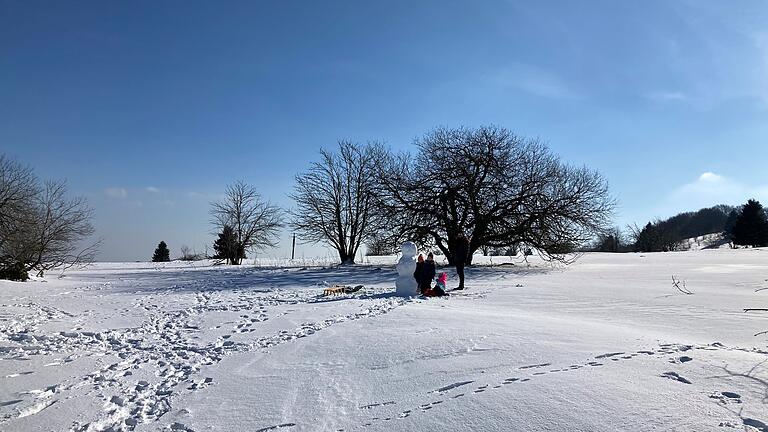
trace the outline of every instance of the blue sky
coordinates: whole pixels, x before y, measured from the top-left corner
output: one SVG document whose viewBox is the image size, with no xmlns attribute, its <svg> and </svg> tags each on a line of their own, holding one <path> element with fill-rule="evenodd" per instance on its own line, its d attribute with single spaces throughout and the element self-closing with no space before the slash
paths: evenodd
<svg viewBox="0 0 768 432">
<path fill-rule="evenodd" d="M 619 226 L 720 203 L 737 204 L 752 196 L 768 201 L 768 144 L 768 4 L 763 1 L 657 1 L 635 2 L 510 1 L 268 2 L 139 1 L 49 2 L 0 0 L 0 151 L 32 165 L 41 177 L 66 178 L 74 192 L 88 197 L 96 212 L 96 225 L 105 242 L 100 257 L 105 260 L 148 259 L 160 239 L 167 241 L 175 254 L 183 243 L 199 250 L 212 241 L 207 208 L 229 182 L 240 178 L 256 185 L 268 199 L 287 208 L 294 175 L 316 158 L 318 148 L 334 146 L 337 139 L 381 140 L 398 149 L 409 149 L 413 138 L 436 126 L 498 124 L 523 135 L 541 137 L 565 160 L 601 170 L 621 204 L 616 216 Z M 270 255 L 286 255 L 290 243 L 286 241 Z M 317 248 L 301 247 L 299 254 L 317 254 Z"/>
</svg>

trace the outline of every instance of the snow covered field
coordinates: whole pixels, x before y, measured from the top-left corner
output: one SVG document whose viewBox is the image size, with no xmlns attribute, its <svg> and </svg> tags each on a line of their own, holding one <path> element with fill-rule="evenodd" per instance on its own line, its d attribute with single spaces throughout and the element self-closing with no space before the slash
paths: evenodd
<svg viewBox="0 0 768 432">
<path fill-rule="evenodd" d="M 172 263 L 164 267 L 147 264 L 99 264 L 59 279 L 52 272 L 48 280 L 25 283 L 0 282 L 0 431 L 128 430 L 261 431 L 440 431 L 745 430 L 768 431 L 768 335 L 753 336 L 768 329 L 768 313 L 742 313 L 743 308 L 768 307 L 768 280 L 768 250 L 718 250 L 653 254 L 588 254 L 566 269 L 541 264 L 473 268 L 468 271 L 468 292 L 442 299 L 405 299 L 393 297 L 395 272 L 392 264 L 337 268 L 226 268 Z M 322 297 L 323 286 L 336 283 L 368 287 L 355 295 Z M 684 295 L 672 286 L 673 274 L 695 294 Z M 456 284 L 450 271 L 449 287 Z"/>
</svg>

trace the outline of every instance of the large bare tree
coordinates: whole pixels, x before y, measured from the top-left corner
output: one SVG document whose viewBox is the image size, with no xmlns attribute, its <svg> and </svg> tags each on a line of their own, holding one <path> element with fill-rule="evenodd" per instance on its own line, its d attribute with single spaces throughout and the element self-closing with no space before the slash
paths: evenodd
<svg viewBox="0 0 768 432">
<path fill-rule="evenodd" d="M 38 181 L 31 168 L 0 154 L 0 247 L 6 239 L 6 236 L 12 235 L 14 230 L 18 228 L 18 223 L 27 219 L 24 215 L 29 213 L 30 204 L 39 191 Z"/>
<path fill-rule="evenodd" d="M 45 271 L 55 268 L 64 268 L 92 261 L 100 245 L 100 241 L 89 243 L 83 243 L 94 234 L 95 230 L 92 224 L 93 212 L 84 197 L 68 197 L 66 182 L 62 181 L 47 181 L 37 197 L 36 214 L 33 233 L 34 247 L 27 261 L 27 267 L 38 271 L 38 276 L 42 277 Z"/>
<path fill-rule="evenodd" d="M 227 227 L 231 228 L 234 233 L 235 250 L 240 250 L 244 251 L 262 249 L 276 245 L 279 231 L 282 226 L 282 213 L 280 209 L 266 201 L 262 200 L 255 187 L 249 185 L 242 181 L 238 181 L 226 187 L 225 196 L 222 200 L 211 204 L 212 222 L 217 232 L 221 232 Z M 242 254 L 236 254 L 226 257 L 229 263 L 235 265 L 240 264 L 242 260 Z"/>
<path fill-rule="evenodd" d="M 343 140 L 338 143 L 338 151 L 320 150 L 320 160 L 313 163 L 307 171 L 296 176 L 296 183 L 291 197 L 295 202 L 296 206 L 292 211 L 291 227 L 298 232 L 307 241 L 329 245 L 336 250 L 342 264 L 353 264 L 359 247 L 376 233 L 380 226 L 378 221 L 373 193 L 378 158 L 382 157 L 383 151 L 382 146 L 376 143 L 361 144 Z"/>
<path fill-rule="evenodd" d="M 476 129 L 459 128 L 455 129 L 438 128 L 416 140 L 417 154 L 390 154 L 383 162 L 378 183 L 380 204 L 392 228 L 418 241 L 439 247 L 453 265 L 458 238 L 463 234 L 470 240 L 465 264 L 471 264 L 473 253 L 482 247 L 504 247 L 521 244 L 537 249 L 548 258 L 565 260 L 568 252 L 592 238 L 608 226 L 614 203 L 608 192 L 607 184 L 600 174 L 584 167 L 575 167 L 562 163 L 540 140 L 520 138 L 504 128 L 489 126 Z"/>
<path fill-rule="evenodd" d="M 87 239 L 93 235 L 94 229 L 91 223 L 93 214 L 85 199 L 81 197 L 67 197 L 67 187 L 65 181 L 48 181 L 41 185 L 31 169 L 0 154 L 0 271 L 10 277 L 24 279 L 29 271 L 35 270 L 41 278 L 45 271 L 55 268 L 67 268 L 71 266 L 92 261 L 101 242 L 88 243 Z"/>
</svg>

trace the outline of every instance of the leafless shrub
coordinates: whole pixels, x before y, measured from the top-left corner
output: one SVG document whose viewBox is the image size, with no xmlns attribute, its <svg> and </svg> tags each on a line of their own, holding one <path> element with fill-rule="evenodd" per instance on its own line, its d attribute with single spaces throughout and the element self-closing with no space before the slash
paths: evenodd
<svg viewBox="0 0 768 432">
<path fill-rule="evenodd" d="M 197 261 L 205 258 L 205 255 L 196 253 L 195 251 L 188 246 L 184 245 L 180 249 L 181 257 L 180 255 L 179 260 L 184 261 Z"/>
</svg>

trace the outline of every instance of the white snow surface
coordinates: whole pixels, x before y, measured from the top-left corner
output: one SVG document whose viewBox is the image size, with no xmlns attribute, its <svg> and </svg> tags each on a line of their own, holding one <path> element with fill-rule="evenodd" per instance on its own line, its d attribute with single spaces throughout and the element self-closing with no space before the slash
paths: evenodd
<svg viewBox="0 0 768 432">
<path fill-rule="evenodd" d="M 531 260 L 530 265 L 478 266 L 467 270 L 467 291 L 445 298 L 419 299 L 394 297 L 395 256 L 376 265 L 306 268 L 229 267 L 179 263 L 164 265 L 110 263 L 26 283 L 0 282 L 0 431 L 176 430 L 181 431 L 618 431 L 689 431 L 768 430 L 768 336 L 755 334 L 768 329 L 768 312 L 743 312 L 743 308 L 768 308 L 768 273 L 768 249 L 717 250 L 650 254 L 586 254 L 568 268 Z M 323 286 L 365 284 L 366 290 L 349 295 L 323 297 Z M 686 295 L 671 286 L 673 274 L 694 294 Z M 455 273 L 449 270 L 449 287 L 456 284 Z"/>
</svg>

